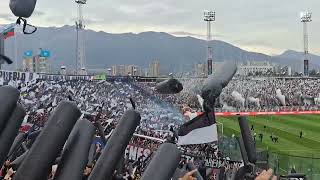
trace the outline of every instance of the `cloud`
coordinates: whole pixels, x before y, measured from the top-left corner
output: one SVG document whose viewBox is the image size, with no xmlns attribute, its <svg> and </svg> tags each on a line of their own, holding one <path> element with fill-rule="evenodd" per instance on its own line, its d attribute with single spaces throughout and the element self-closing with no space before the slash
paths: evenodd
<svg viewBox="0 0 320 180">
<path fill-rule="evenodd" d="M 267 42 L 269 41 L 260 40 L 240 39 L 238 40 L 234 40 L 233 42 L 248 46 L 256 46 L 254 45 L 262 46 L 266 46 L 264 47 L 268 46 L 271 47 L 272 45 L 272 43 Z"/>
<path fill-rule="evenodd" d="M 248 0 L 185 0 L 181 1 L 165 0 L 158 1 L 142 0 L 120 0 L 98 1 L 89 0 L 83 8 L 83 14 L 87 28 L 97 31 L 104 31 L 114 33 L 153 31 L 168 32 L 177 36 L 190 36 L 205 39 L 206 35 L 206 24 L 203 20 L 203 10 L 207 9 L 216 11 L 216 20 L 213 24 L 213 28 L 214 39 L 223 40 L 229 42 L 233 42 L 248 47 L 265 47 L 263 48 L 254 48 L 262 51 L 270 49 L 301 49 L 302 45 L 302 26 L 299 20 L 299 12 L 306 9 L 312 12 L 316 12 L 320 6 L 320 0 L 297 1 L 287 0 L 270 0 L 266 1 Z M 42 0 L 37 2 L 36 10 L 34 14 L 30 19 L 33 23 L 39 26 L 62 26 L 66 24 L 74 24 L 74 21 L 77 16 L 77 4 L 73 1 L 64 1 L 63 3 L 50 0 Z M 320 18 L 319 14 L 313 14 L 314 20 L 310 25 L 310 48 L 314 47 L 319 55 L 320 36 L 317 36 L 317 32 L 320 27 Z M 11 21 L 15 19 L 6 13 L 11 14 L 8 5 L 9 0 L 0 1 L 0 21 Z"/>
<path fill-rule="evenodd" d="M 15 21 L 16 19 L 13 15 L 5 14 L 0 14 L 0 19 L 2 19 L 6 21 Z"/>
<path fill-rule="evenodd" d="M 85 25 L 90 25 L 103 24 L 104 22 L 104 20 L 102 19 L 91 18 L 89 19 L 85 19 L 84 21 Z M 70 21 L 72 22 L 76 22 L 78 20 L 75 16 L 73 19 L 72 17 Z"/>
<path fill-rule="evenodd" d="M 33 12 L 33 16 L 39 16 L 37 17 L 42 16 L 43 16 L 46 14 L 42 11 L 36 10 Z"/>
<path fill-rule="evenodd" d="M 203 34 L 192 33 L 190 32 L 181 31 L 177 31 L 175 32 L 169 32 L 169 34 L 171 34 L 175 36 L 182 37 L 189 36 L 201 39 L 206 39 L 207 37 L 207 35 Z M 223 38 L 224 36 L 220 34 L 214 34 L 214 36 L 213 34 L 214 38 Z"/>
</svg>

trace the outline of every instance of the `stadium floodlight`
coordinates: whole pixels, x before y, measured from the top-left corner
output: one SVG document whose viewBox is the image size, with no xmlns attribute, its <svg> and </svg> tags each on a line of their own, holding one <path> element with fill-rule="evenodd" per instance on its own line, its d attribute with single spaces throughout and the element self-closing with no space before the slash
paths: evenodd
<svg viewBox="0 0 320 180">
<path fill-rule="evenodd" d="M 82 70 L 85 69 L 85 46 L 84 29 L 85 27 L 83 15 L 83 9 L 82 11 L 83 5 L 87 4 L 87 0 L 75 0 L 78 6 L 78 14 L 76 22 L 76 62 L 76 68 L 77 72 L 81 72 L 82 74 Z"/>
<path fill-rule="evenodd" d="M 312 20 L 312 13 L 310 12 L 305 11 L 307 12 L 301 12 L 300 14 L 301 22 L 311 22 Z"/>
<path fill-rule="evenodd" d="M 86 4 L 86 1 L 88 0 L 76 0 L 75 2 L 79 4 Z"/>
<path fill-rule="evenodd" d="M 215 21 L 215 13 L 216 12 L 212 11 L 205 10 L 204 13 L 204 21 Z"/>
<path fill-rule="evenodd" d="M 212 40 L 211 28 L 211 24 L 214 20 L 215 22 L 215 15 L 216 15 L 214 11 L 210 11 L 206 10 L 204 12 L 204 21 L 207 22 L 207 54 L 207 69 L 208 67 L 207 71 L 208 75 L 211 75 L 212 73 L 212 69 L 213 55 L 212 48 L 210 44 L 211 39 Z"/>
<path fill-rule="evenodd" d="M 305 11 L 300 13 L 300 19 L 303 24 L 303 31 L 304 49 L 304 67 L 304 76 L 309 76 L 309 56 L 308 58 L 309 52 L 309 43 L 308 36 L 307 23 L 311 22 L 312 20 L 312 13 L 307 11 Z"/>
</svg>

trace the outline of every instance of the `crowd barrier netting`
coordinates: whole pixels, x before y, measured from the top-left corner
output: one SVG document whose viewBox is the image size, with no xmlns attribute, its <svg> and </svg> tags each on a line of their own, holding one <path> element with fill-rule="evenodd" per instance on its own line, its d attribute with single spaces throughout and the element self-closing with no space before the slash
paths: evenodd
<svg viewBox="0 0 320 180">
<path fill-rule="evenodd" d="M 293 150 L 289 152 L 288 151 L 278 152 L 262 149 L 257 149 L 257 165 L 262 168 L 272 168 L 276 174 L 286 174 L 290 173 L 293 169 L 299 173 L 305 173 L 309 179 L 317 180 L 320 179 L 320 153 L 316 154 L 313 152 L 303 152 L 303 155 L 296 155 L 298 154 L 302 154 L 301 152 Z M 223 136 L 223 141 L 219 141 L 219 150 L 223 152 L 225 156 L 233 160 L 241 160 L 241 155 L 239 145 L 235 138 Z"/>
<path fill-rule="evenodd" d="M 305 156 L 298 156 L 296 155 L 298 152 L 291 151 L 293 152 L 268 152 L 268 163 L 271 169 L 272 168 L 276 173 L 281 174 L 286 174 L 290 173 L 293 168 L 296 172 L 302 172 L 306 174 L 308 178 L 312 180 L 316 180 L 320 179 L 320 158 L 319 154 L 316 154 L 304 152 Z"/>
</svg>

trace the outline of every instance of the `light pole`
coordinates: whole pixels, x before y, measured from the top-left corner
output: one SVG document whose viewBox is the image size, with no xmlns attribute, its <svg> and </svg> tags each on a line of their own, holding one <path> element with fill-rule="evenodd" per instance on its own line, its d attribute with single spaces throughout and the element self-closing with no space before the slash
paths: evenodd
<svg viewBox="0 0 320 180">
<path fill-rule="evenodd" d="M 215 22 L 215 12 L 213 11 L 204 11 L 204 21 L 207 22 L 207 59 L 208 75 L 211 75 L 212 73 L 212 68 L 213 56 L 213 52 L 212 48 L 210 44 L 211 39 L 212 40 L 211 28 L 211 24 L 214 20 Z"/>
<path fill-rule="evenodd" d="M 77 73 L 82 75 L 86 74 L 85 61 L 85 47 L 84 30 L 85 27 L 84 22 L 82 10 L 82 6 L 85 5 L 87 0 L 78 0 L 74 1 L 78 4 L 78 15 L 76 23 L 76 31 L 77 35 L 76 40 L 76 69 Z"/>
<path fill-rule="evenodd" d="M 309 59 L 308 54 L 309 56 L 308 38 L 308 34 L 307 23 L 312 21 L 311 16 L 312 18 L 312 14 L 313 13 L 305 11 L 307 12 L 301 12 L 300 15 L 301 21 L 303 24 L 303 30 L 304 48 L 304 76 L 309 76 Z"/>
</svg>

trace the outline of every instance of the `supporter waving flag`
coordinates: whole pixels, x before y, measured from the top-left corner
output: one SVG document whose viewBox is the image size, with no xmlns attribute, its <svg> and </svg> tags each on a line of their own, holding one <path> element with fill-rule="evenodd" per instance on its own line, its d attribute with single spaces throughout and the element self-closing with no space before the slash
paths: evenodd
<svg viewBox="0 0 320 180">
<path fill-rule="evenodd" d="M 217 128 L 214 113 L 204 113 L 200 115 L 191 120 L 184 124 L 179 128 L 178 135 L 179 136 L 178 143 L 180 145 L 181 145 L 202 144 L 214 142 L 218 140 Z"/>
<path fill-rule="evenodd" d="M 8 25 L 1 28 L 0 27 L 0 31 L 4 39 L 6 39 L 12 36 L 14 36 L 14 34 L 15 24 L 10 24 Z"/>
</svg>

